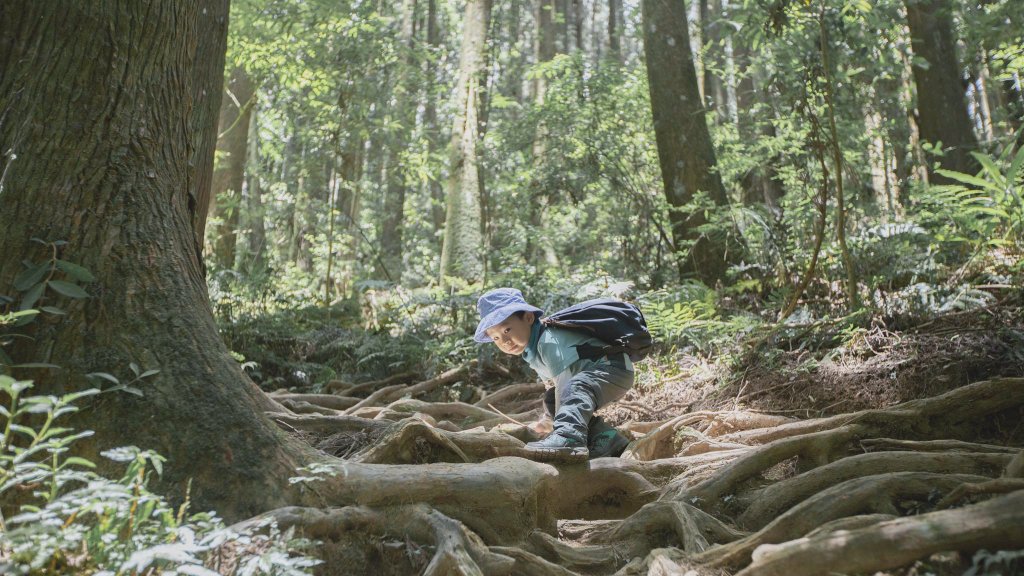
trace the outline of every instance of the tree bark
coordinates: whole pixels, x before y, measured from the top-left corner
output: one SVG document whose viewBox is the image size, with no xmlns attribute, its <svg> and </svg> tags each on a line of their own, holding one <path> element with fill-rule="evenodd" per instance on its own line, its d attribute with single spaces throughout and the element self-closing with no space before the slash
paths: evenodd
<svg viewBox="0 0 1024 576">
<path fill-rule="evenodd" d="M 952 8 L 949 0 L 905 0 L 913 53 L 917 62 L 912 67 L 916 87 L 918 118 L 921 139 L 934 144 L 941 142 L 944 154 L 939 160 L 942 169 L 974 174 L 979 166 L 970 153 L 979 146 L 969 119 L 956 49 L 956 42 L 952 22 Z M 946 181 L 934 173 L 929 163 L 929 179 L 933 182 Z"/>
<path fill-rule="evenodd" d="M 433 57 L 439 57 L 440 32 L 437 20 L 437 0 L 428 0 L 427 19 L 427 43 L 432 56 L 427 60 L 424 99 L 424 123 L 428 141 L 428 155 L 432 156 L 435 151 L 442 146 L 440 138 L 437 116 L 436 94 L 429 88 L 435 84 L 437 66 Z M 444 191 L 439 178 L 432 178 L 427 184 L 429 191 L 431 211 L 431 216 L 435 233 L 444 230 L 445 212 L 445 200 Z"/>
<path fill-rule="evenodd" d="M 620 16 L 622 0 L 608 0 L 608 24 L 607 26 L 610 58 L 615 62 L 620 64 L 622 63 L 621 40 L 621 27 Z"/>
<path fill-rule="evenodd" d="M 413 49 L 416 0 L 403 0 L 401 7 L 401 23 L 399 35 L 399 49 L 402 56 L 397 64 L 398 72 L 394 88 L 394 102 L 392 112 L 393 123 L 396 127 L 390 138 L 389 166 L 380 234 L 380 255 L 377 273 L 378 277 L 386 276 L 396 282 L 400 281 L 403 267 L 403 243 L 404 211 L 407 191 L 406 174 L 401 156 L 409 145 L 410 133 L 415 124 L 415 109 L 413 73 Z"/>
<path fill-rule="evenodd" d="M 246 199 L 246 216 L 247 244 L 246 257 L 242 267 L 250 274 L 261 270 L 265 267 L 266 233 L 260 176 L 260 166 L 258 124 L 258 113 L 254 108 L 250 118 L 249 137 L 245 195 Z"/>
<path fill-rule="evenodd" d="M 225 58 L 229 17 L 229 0 L 213 0 L 204 4 L 201 12 L 199 38 L 196 50 L 195 64 L 193 68 L 195 95 L 192 120 L 194 137 L 193 150 L 189 165 L 193 172 L 190 176 L 191 185 L 190 200 L 194 205 L 190 207 L 197 251 L 201 252 L 204 242 L 207 217 L 212 197 L 213 172 L 224 81 Z"/>
<path fill-rule="evenodd" d="M 693 202 L 698 192 L 706 193 L 715 207 L 727 205 L 726 194 L 717 170 L 714 152 L 698 88 L 689 39 L 685 7 L 682 2 L 663 0 L 645 0 L 641 3 L 644 34 L 644 43 L 653 118 L 665 195 L 671 207 L 670 218 L 676 247 L 691 247 L 688 256 L 680 261 L 680 274 L 694 275 L 706 283 L 713 284 L 724 277 L 726 263 L 722 246 L 703 235 L 697 228 L 707 223 L 704 208 L 694 209 Z"/>
<path fill-rule="evenodd" d="M 95 371 L 109 372 L 129 381 L 129 362 L 160 373 L 136 383 L 144 397 L 117 392 L 102 395 L 71 419 L 71 427 L 96 430 L 96 435 L 75 444 L 81 452 L 101 463 L 98 451 L 126 444 L 158 450 L 170 460 L 161 482 L 180 498 L 188 478 L 193 478 L 192 505 L 202 510 L 214 507 L 227 518 L 238 518 L 286 501 L 287 479 L 297 459 L 310 451 L 283 437 L 261 413 L 275 405 L 246 378 L 220 339 L 208 304 L 204 274 L 195 245 L 192 191 L 188 178 L 196 135 L 193 99 L 198 90 L 216 91 L 218 85 L 194 74 L 201 33 L 212 33 L 201 24 L 205 3 L 181 0 L 149 4 L 126 0 L 97 4 L 21 1 L 0 3 L 0 108 L 19 121 L 0 124 L 0 149 L 16 148 L 19 158 L 9 169 L 0 207 L 0 285 L 9 286 L 26 261 L 45 257 L 31 237 L 67 241 L 60 256 L 88 268 L 98 280 L 85 286 L 91 298 L 71 301 L 52 293 L 52 301 L 66 310 L 67 315 L 38 321 L 27 327 L 32 340 L 20 340 L 10 354 L 20 362 L 51 362 L 62 368 L 31 373 L 38 393 L 59 394 L 91 387 L 83 374 Z"/>
<path fill-rule="evenodd" d="M 480 170 L 478 152 L 478 139 L 479 98 L 484 66 L 488 24 L 491 10 L 491 0 L 468 0 L 466 7 L 460 61 L 459 77 L 455 97 L 455 117 L 450 148 L 450 171 L 448 184 L 445 234 L 441 257 L 441 284 L 445 283 L 445 277 L 458 277 L 471 282 L 480 280 L 484 274 L 483 247 L 481 233 Z"/>
<path fill-rule="evenodd" d="M 214 229 L 214 258 L 219 267 L 229 269 L 234 267 L 241 206 L 241 193 L 245 178 L 247 142 L 254 91 L 252 83 L 244 69 L 237 68 L 232 71 L 231 78 L 224 91 L 220 116 L 219 130 L 221 135 L 216 148 L 222 154 L 214 170 L 212 189 L 213 215 L 217 222 Z"/>
</svg>

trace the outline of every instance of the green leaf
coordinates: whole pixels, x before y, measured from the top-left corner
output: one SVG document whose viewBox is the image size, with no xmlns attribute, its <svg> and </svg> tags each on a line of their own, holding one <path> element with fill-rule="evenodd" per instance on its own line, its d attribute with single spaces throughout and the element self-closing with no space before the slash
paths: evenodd
<svg viewBox="0 0 1024 576">
<path fill-rule="evenodd" d="M 18 291 L 24 291 L 41 281 L 50 269 L 49 262 L 45 262 L 29 268 L 21 272 L 14 280 L 14 288 Z"/>
<path fill-rule="evenodd" d="M 94 282 L 96 279 L 89 270 L 81 266 L 58 258 L 55 262 L 56 267 L 72 278 L 81 282 Z"/>
<path fill-rule="evenodd" d="M 40 310 L 47 313 L 55 315 L 66 315 L 67 313 L 63 309 L 53 306 L 41 306 Z"/>
<path fill-rule="evenodd" d="M 985 189 L 997 193 L 1002 193 L 1004 189 L 989 181 L 979 177 L 966 174 L 959 172 L 942 169 L 940 169 L 935 172 L 954 180 L 970 185 L 974 186 L 980 189 Z"/>
<path fill-rule="evenodd" d="M 1015 156 L 1007 173 L 1007 178 L 1011 183 L 1015 183 L 1017 179 L 1021 176 L 1021 169 L 1024 164 L 1024 147 L 1021 147 Z"/>
<path fill-rule="evenodd" d="M 144 396 L 143 392 L 139 389 L 134 387 L 129 386 L 125 386 L 121 388 L 124 392 L 135 395 L 139 397 L 143 397 Z"/>
<path fill-rule="evenodd" d="M 22 368 L 45 369 L 58 369 L 62 368 L 58 365 L 47 363 L 24 363 L 10 366 L 13 368 Z"/>
<path fill-rule="evenodd" d="M 89 460 L 81 457 L 73 456 L 68 458 L 64 462 L 64 466 L 81 466 L 89 468 L 95 468 L 96 464 Z"/>
<path fill-rule="evenodd" d="M 89 297 L 88 293 L 78 286 L 69 282 L 54 280 L 48 281 L 48 286 L 49 286 L 62 295 L 72 298 L 81 299 Z"/>
<path fill-rule="evenodd" d="M 161 371 L 156 369 L 152 369 L 146 371 L 138 376 L 141 379 L 149 377 L 157 374 Z"/>
<path fill-rule="evenodd" d="M 139 377 L 141 373 L 141 369 L 140 368 L 136 363 L 132 362 L 129 365 L 130 370 L 133 372 L 136 377 Z"/>
<path fill-rule="evenodd" d="M 33 428 L 26 426 L 14 423 L 10 424 L 10 429 L 14 432 L 20 433 L 25 435 L 33 439 L 37 438 L 37 433 Z"/>
<path fill-rule="evenodd" d="M 114 384 L 120 384 L 119 380 L 114 376 L 110 374 L 103 372 L 95 372 L 93 373 L 86 374 L 86 378 L 100 378 L 108 381 Z"/>
<path fill-rule="evenodd" d="M 61 397 L 61 401 L 65 403 L 70 403 L 84 397 L 93 396 L 101 393 L 101 390 L 94 388 L 84 390 L 68 394 Z"/>
<path fill-rule="evenodd" d="M 20 306 L 22 310 L 26 310 L 32 308 L 38 301 L 42 295 L 46 285 L 42 282 L 39 282 L 30 289 L 24 296 Z"/>
<path fill-rule="evenodd" d="M 986 154 L 971 152 L 971 154 L 983 167 L 988 177 L 997 188 L 1000 193 L 1005 190 L 1007 183 L 1000 169 L 994 162 L 991 157 Z"/>
</svg>

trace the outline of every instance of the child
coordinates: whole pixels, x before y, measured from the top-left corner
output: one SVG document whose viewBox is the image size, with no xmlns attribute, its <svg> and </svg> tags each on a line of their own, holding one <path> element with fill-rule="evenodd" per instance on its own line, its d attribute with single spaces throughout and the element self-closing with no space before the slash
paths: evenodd
<svg viewBox="0 0 1024 576">
<path fill-rule="evenodd" d="M 553 416 L 553 432 L 542 440 L 526 444 L 526 450 L 539 461 L 581 461 L 590 458 L 620 454 L 627 444 L 625 437 L 592 414 L 599 408 L 623 397 L 632 386 L 634 378 L 632 362 L 625 353 L 601 355 L 606 343 L 578 331 L 544 326 L 540 320 L 542 310 L 527 303 L 518 289 L 498 288 L 481 296 L 477 306 L 481 317 L 474 338 L 479 343 L 493 342 L 503 353 L 521 355 L 542 378 L 554 380 L 553 396 L 546 394 L 545 405 Z"/>
</svg>

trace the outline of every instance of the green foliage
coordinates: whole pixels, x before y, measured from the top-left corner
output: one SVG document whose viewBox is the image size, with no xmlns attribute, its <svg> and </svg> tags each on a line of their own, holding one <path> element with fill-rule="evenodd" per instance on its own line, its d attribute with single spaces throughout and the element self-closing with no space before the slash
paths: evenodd
<svg viewBox="0 0 1024 576">
<path fill-rule="evenodd" d="M 25 269 L 14 279 L 13 288 L 23 295 L 19 305 L 21 311 L 37 308 L 38 303 L 63 297 L 74 299 L 84 299 L 90 296 L 79 284 L 95 282 L 95 278 L 87 269 L 58 257 L 59 249 L 68 243 L 62 240 L 49 242 L 33 237 L 32 241 L 45 246 L 50 255 L 46 260 L 24 263 Z M 54 315 L 65 315 L 65 311 L 57 306 L 45 305 L 38 307 L 40 311 Z M 25 315 L 14 324 L 21 325 L 32 321 L 33 315 Z"/>
<path fill-rule="evenodd" d="M 996 551 L 980 550 L 973 555 L 971 567 L 962 576 L 1001 576 L 1015 574 L 1024 569 L 1024 550 L 1010 550 Z"/>
<path fill-rule="evenodd" d="M 210 562 L 220 556 L 227 545 L 241 551 L 231 574 L 276 574 L 294 576 L 307 573 L 318 561 L 292 552 L 306 549 L 310 543 L 266 525 L 241 534 L 226 527 L 212 512 L 186 516 L 189 504 L 187 499 L 177 510 L 148 488 L 153 473 L 162 474 L 164 458 L 154 452 L 130 446 L 102 452 L 105 457 L 126 467 L 123 477 L 114 482 L 93 472 L 96 463 L 80 457 L 67 455 L 74 441 L 93 434 L 87 431 L 77 433 L 57 425 L 57 420 L 78 410 L 77 401 L 100 392 L 96 388 L 61 396 L 25 396 L 33 384 L 0 374 L 0 397 L 8 400 L 0 409 L 5 423 L 0 452 L 0 501 L 9 502 L 11 495 L 20 493 L 21 509 L 6 521 L 0 516 L 0 572 L 18 574 L 101 573 L 106 574 L 176 574 L 196 576 L 211 576 L 220 573 L 210 569 Z"/>
</svg>

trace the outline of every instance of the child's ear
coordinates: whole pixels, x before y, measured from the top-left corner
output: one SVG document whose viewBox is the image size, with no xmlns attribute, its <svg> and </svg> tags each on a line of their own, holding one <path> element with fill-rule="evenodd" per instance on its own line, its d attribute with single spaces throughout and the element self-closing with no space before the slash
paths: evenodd
<svg viewBox="0 0 1024 576">
<path fill-rule="evenodd" d="M 532 325 L 534 322 L 536 318 L 535 313 L 531 312 L 526 312 L 523 318 L 527 325 Z"/>
</svg>

